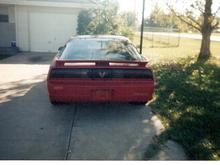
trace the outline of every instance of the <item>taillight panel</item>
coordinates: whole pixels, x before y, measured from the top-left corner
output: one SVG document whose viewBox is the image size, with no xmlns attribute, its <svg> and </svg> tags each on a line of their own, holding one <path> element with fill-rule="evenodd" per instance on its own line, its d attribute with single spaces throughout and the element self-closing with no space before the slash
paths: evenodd
<svg viewBox="0 0 220 165">
<path fill-rule="evenodd" d="M 97 78 L 101 79 L 99 78 L 140 78 L 147 79 L 145 78 L 153 79 L 153 74 L 151 70 L 149 69 L 108 69 L 88 69 L 84 68 L 80 69 L 79 68 L 75 69 L 71 68 L 53 68 L 50 73 L 49 78 L 93 78 L 93 79 Z"/>
</svg>

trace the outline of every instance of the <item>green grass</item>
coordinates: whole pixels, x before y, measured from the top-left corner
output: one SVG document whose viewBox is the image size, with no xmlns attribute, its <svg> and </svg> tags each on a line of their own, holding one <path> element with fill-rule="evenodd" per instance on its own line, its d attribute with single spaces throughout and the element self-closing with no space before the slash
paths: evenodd
<svg viewBox="0 0 220 165">
<path fill-rule="evenodd" d="M 167 137 L 180 143 L 184 148 L 189 158 L 198 160 L 220 159 L 220 132 L 219 128 L 220 124 L 220 69 L 217 65 L 197 63 L 188 59 L 178 63 L 157 65 L 154 66 L 157 83 L 155 101 L 151 103 L 155 113 L 158 114 L 167 128 L 165 133 Z"/>
<path fill-rule="evenodd" d="M 157 85 L 156 86 L 155 98 L 150 104 L 155 114 L 159 116 L 166 128 L 166 131 L 159 137 L 162 141 L 170 139 L 176 141 L 182 145 L 189 159 L 196 160 L 220 160 L 220 128 L 219 130 L 220 122 L 220 65 L 219 61 L 220 53 L 220 43 L 212 43 L 213 59 L 204 63 L 196 62 L 197 55 L 199 51 L 200 43 L 198 40 L 182 39 L 181 42 L 180 47 L 173 48 L 169 47 L 165 48 L 151 48 L 149 41 L 145 41 L 144 53 L 151 61 L 153 69 L 155 73 Z"/>
<path fill-rule="evenodd" d="M 170 37 L 171 46 L 167 45 L 161 44 L 157 42 L 153 43 L 154 47 L 152 47 L 152 41 L 150 41 L 146 39 L 144 40 L 143 53 L 150 61 L 151 64 L 160 63 L 178 62 L 179 59 L 184 58 L 193 57 L 197 57 L 198 54 L 200 49 L 200 40 L 187 39 L 183 38 L 180 41 L 180 46 L 178 47 L 173 47 L 173 45 L 176 45 L 177 40 L 178 39 L 174 37 Z M 211 46 L 211 50 L 214 57 L 220 59 L 220 42 L 212 42 Z M 133 42 L 137 45 L 139 44 L 139 38 L 138 36 L 134 38 Z M 154 39 L 156 40 L 159 41 L 159 37 L 158 39 Z M 163 37 L 162 40 L 164 40 Z"/>
<path fill-rule="evenodd" d="M 213 33 L 213 36 L 220 36 L 220 35 L 219 31 L 218 33 Z"/>
</svg>

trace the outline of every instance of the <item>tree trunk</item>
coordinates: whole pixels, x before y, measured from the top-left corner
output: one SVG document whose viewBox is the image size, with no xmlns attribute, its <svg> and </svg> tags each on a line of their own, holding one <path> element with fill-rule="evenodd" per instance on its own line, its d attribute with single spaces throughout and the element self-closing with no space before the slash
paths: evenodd
<svg viewBox="0 0 220 165">
<path fill-rule="evenodd" d="M 202 40 L 201 47 L 199 55 L 198 60 L 205 60 L 209 59 L 211 55 L 210 46 L 210 38 L 213 30 L 212 27 L 212 10 L 211 8 L 212 4 L 212 0 L 206 0 L 205 7 L 205 12 L 203 14 L 204 18 L 202 28 L 201 26 Z"/>
<path fill-rule="evenodd" d="M 202 33 L 202 41 L 199 55 L 198 60 L 208 60 L 206 59 L 210 58 L 211 54 L 210 48 L 211 40 L 210 42 L 211 32 L 204 32 L 206 33 Z"/>
</svg>

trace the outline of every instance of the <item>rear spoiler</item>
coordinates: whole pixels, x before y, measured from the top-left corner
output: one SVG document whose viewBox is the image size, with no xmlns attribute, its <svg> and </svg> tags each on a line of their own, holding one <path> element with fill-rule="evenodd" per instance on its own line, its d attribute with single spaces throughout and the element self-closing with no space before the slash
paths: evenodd
<svg viewBox="0 0 220 165">
<path fill-rule="evenodd" d="M 86 67 L 90 66 L 99 67 L 131 67 L 145 67 L 148 63 L 148 61 L 140 61 L 136 62 L 124 61 L 90 61 L 92 60 L 87 61 L 63 60 L 59 60 L 55 59 L 53 63 L 53 66 L 56 67 L 82 67 L 82 66 Z"/>
</svg>

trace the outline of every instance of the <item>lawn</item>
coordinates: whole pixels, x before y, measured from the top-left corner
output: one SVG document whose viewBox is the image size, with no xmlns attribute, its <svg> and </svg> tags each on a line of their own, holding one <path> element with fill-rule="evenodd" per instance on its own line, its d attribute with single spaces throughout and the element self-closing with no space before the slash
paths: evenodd
<svg viewBox="0 0 220 165">
<path fill-rule="evenodd" d="M 219 31 L 218 33 L 213 33 L 213 36 L 220 36 L 220 35 Z"/>
<path fill-rule="evenodd" d="M 152 45 L 152 41 L 146 39 L 144 40 L 143 51 L 144 56 L 148 58 L 149 59 L 151 64 L 160 63 L 165 63 L 176 62 L 180 59 L 182 58 L 193 57 L 197 57 L 200 47 L 200 40 L 186 39 L 184 38 L 180 39 L 180 45 L 177 47 L 174 46 L 177 45 L 178 39 L 174 37 L 173 38 L 171 37 L 169 38 L 171 45 L 168 45 L 157 42 L 160 40 L 163 42 L 163 41 L 167 40 L 167 37 L 161 37 L 159 38 L 154 38 L 154 42 Z M 213 54 L 214 57 L 219 59 L 220 61 L 220 42 L 212 42 L 211 46 L 211 50 Z M 137 45 L 139 45 L 139 38 L 138 36 L 134 38 L 133 42 Z M 151 46 L 153 45 L 154 47 Z"/>
<path fill-rule="evenodd" d="M 171 139 L 182 145 L 189 159 L 196 160 L 220 160 L 220 132 L 219 128 L 220 124 L 220 63 L 218 62 L 220 58 L 220 43 L 214 42 L 212 44 L 213 59 L 204 63 L 196 62 L 196 58 L 199 51 L 200 41 L 188 39 L 181 39 L 179 47 L 160 46 L 152 48 L 152 42 L 148 40 L 145 40 L 144 49 L 143 51 L 146 57 L 150 58 L 151 65 L 154 70 L 157 82 L 154 100 L 150 104 L 155 114 L 159 116 L 166 128 L 165 132 L 157 138 L 162 142 Z M 138 37 L 133 41 L 138 43 Z"/>
</svg>

